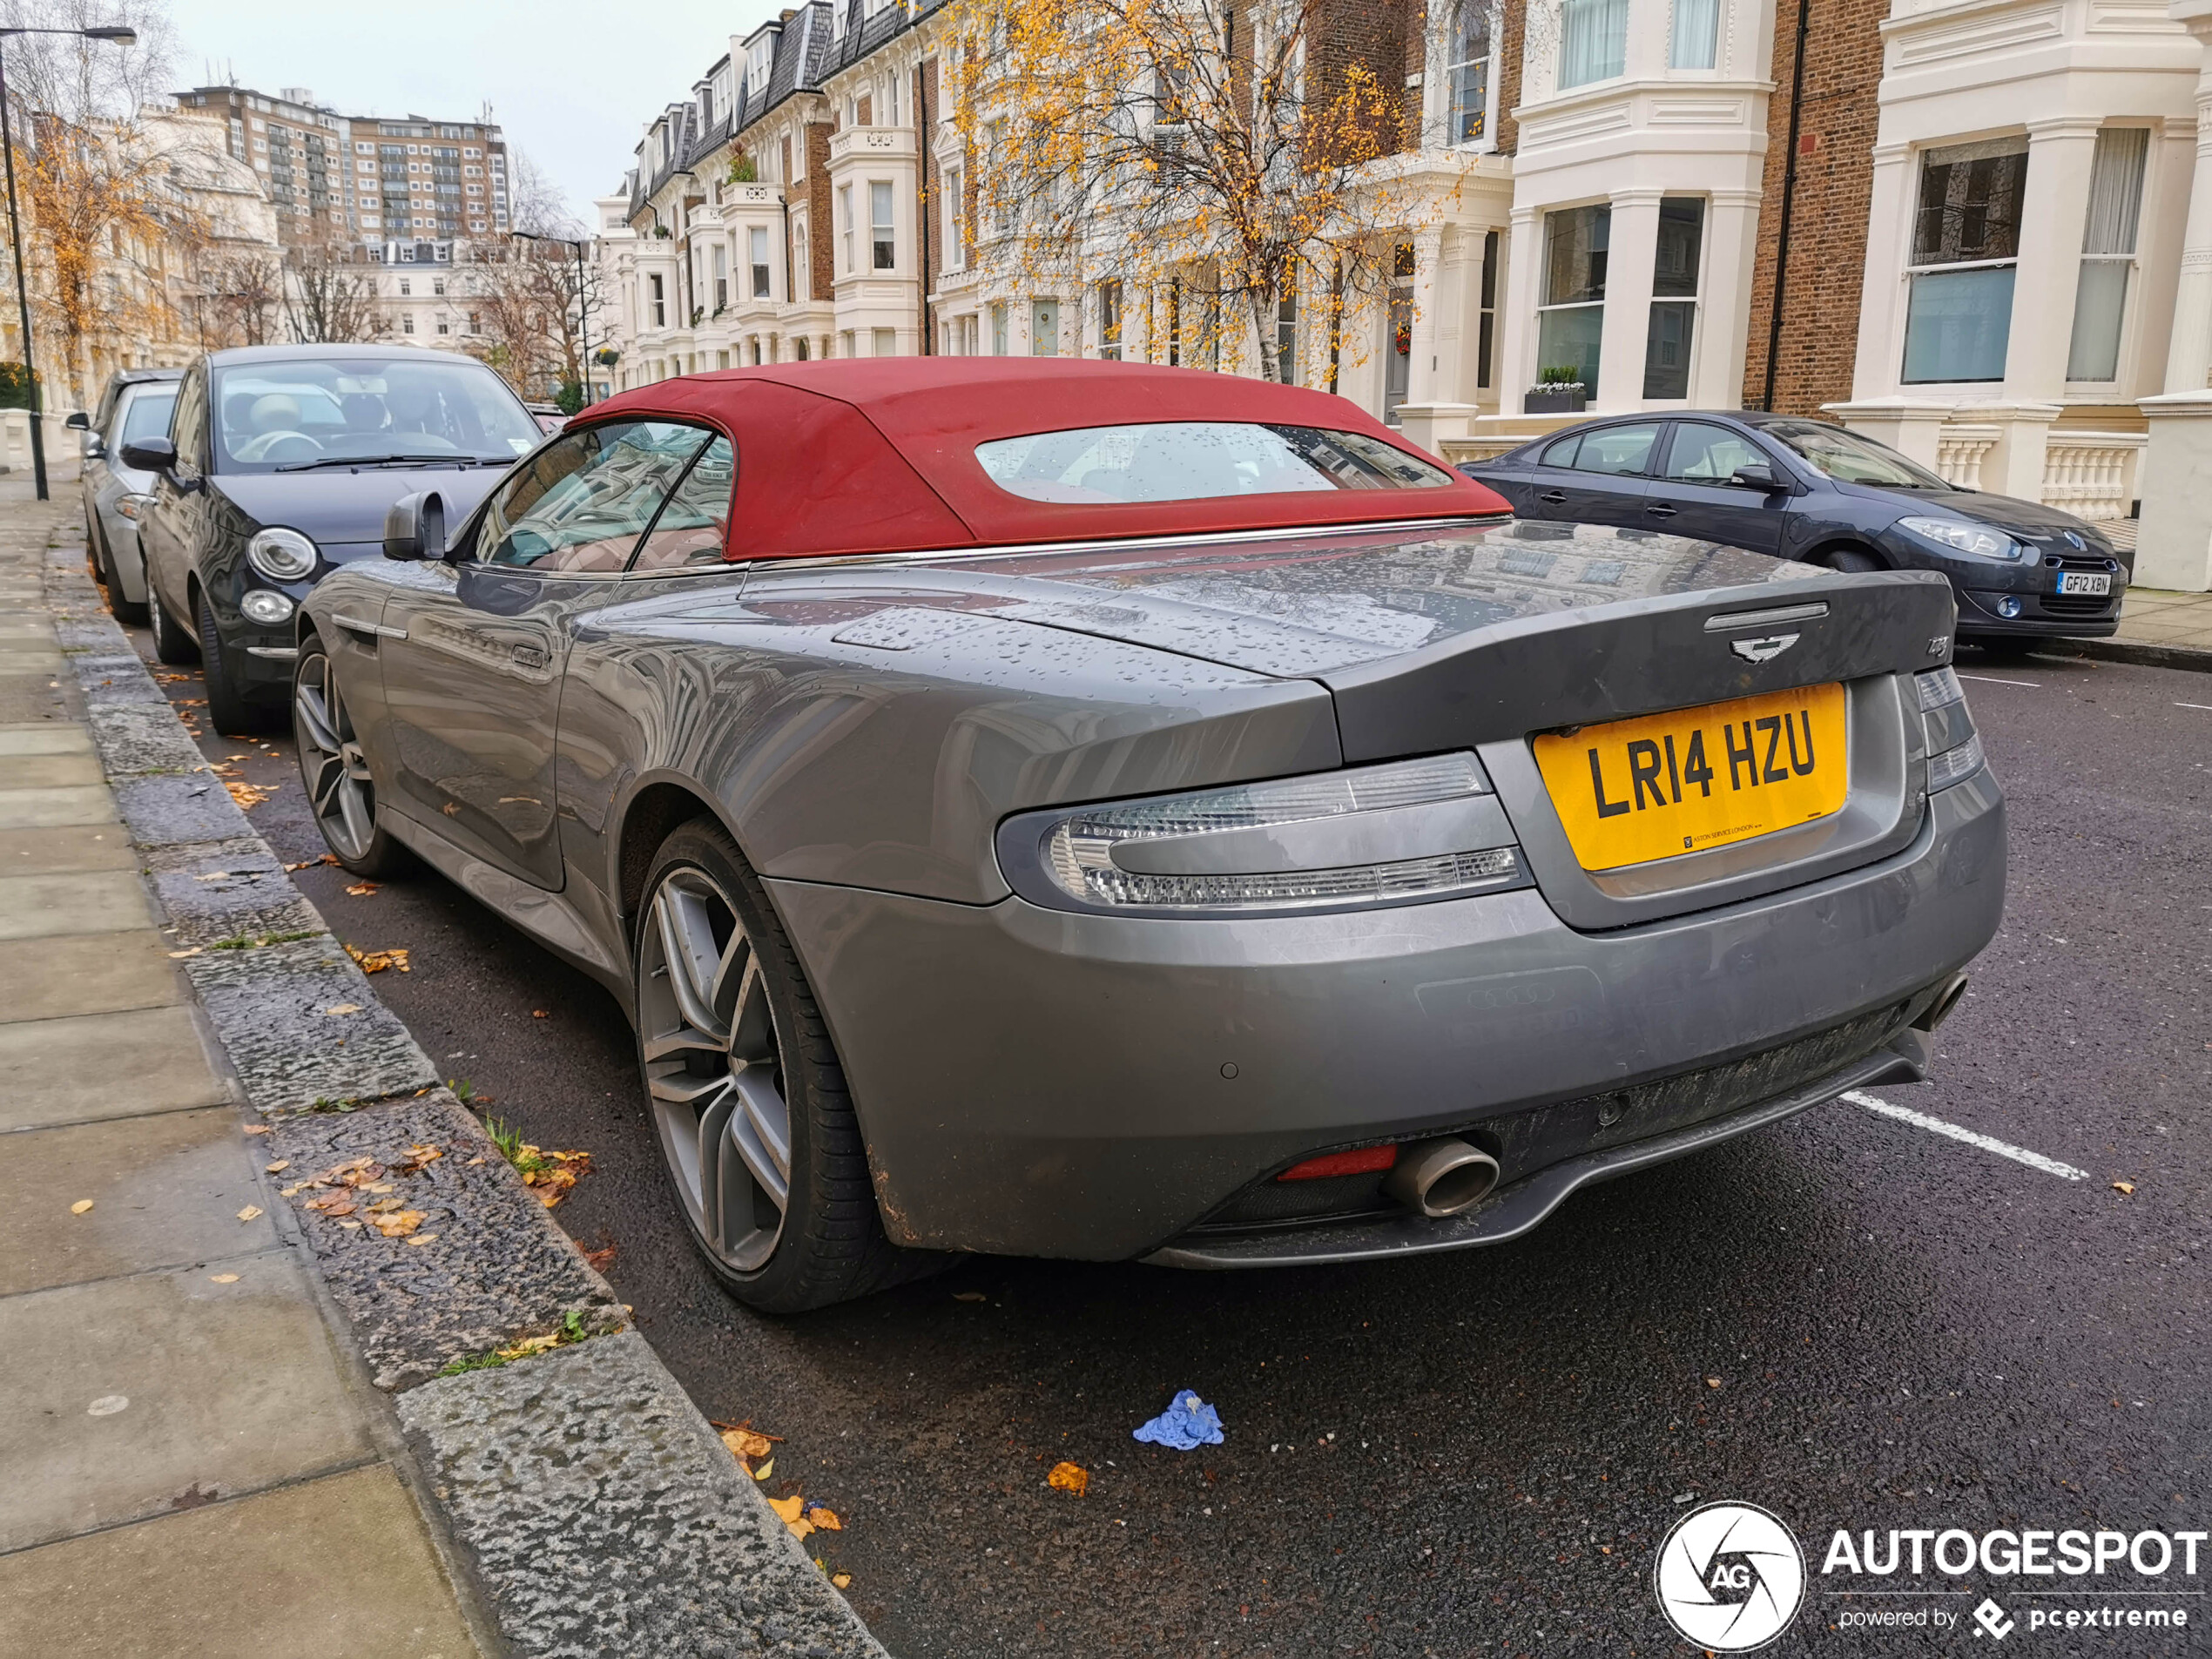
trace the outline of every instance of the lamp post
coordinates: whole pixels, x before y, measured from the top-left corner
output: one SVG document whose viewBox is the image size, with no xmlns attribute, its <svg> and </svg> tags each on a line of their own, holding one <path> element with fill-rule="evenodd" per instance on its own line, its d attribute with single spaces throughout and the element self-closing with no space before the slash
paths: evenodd
<svg viewBox="0 0 2212 1659">
<path fill-rule="evenodd" d="M 34 366 L 30 320 L 16 189 L 11 120 L 7 97 L 3 50 L 0 50 L 0 152 L 4 152 L 9 223 L 18 298 L 23 367 L 26 383 L 36 496 L 40 502 L 50 499 L 43 438 L 43 401 Z M 107 26 L 82 29 L 0 27 L 0 47 L 9 37 L 32 34 L 75 36 L 127 46 L 136 44 L 136 31 L 128 26 Z"/>
<path fill-rule="evenodd" d="M 578 270 L 577 307 L 581 346 L 579 388 L 586 406 L 592 402 L 588 323 L 587 281 L 584 259 L 585 243 L 578 239 L 551 236 L 520 230 L 511 230 L 509 237 L 567 246 L 575 251 Z"/>
</svg>

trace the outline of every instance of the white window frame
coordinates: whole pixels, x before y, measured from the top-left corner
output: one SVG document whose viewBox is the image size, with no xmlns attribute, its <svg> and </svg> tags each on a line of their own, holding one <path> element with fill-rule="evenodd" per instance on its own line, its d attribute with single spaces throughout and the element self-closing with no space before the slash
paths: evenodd
<svg viewBox="0 0 2212 1659">
<path fill-rule="evenodd" d="M 856 275 L 858 268 L 855 263 L 854 207 L 852 186 L 849 183 L 838 187 L 838 209 L 843 274 Z"/>
<path fill-rule="evenodd" d="M 894 180 L 869 179 L 871 264 L 869 269 L 873 273 L 888 273 L 898 269 L 897 193 Z"/>
</svg>

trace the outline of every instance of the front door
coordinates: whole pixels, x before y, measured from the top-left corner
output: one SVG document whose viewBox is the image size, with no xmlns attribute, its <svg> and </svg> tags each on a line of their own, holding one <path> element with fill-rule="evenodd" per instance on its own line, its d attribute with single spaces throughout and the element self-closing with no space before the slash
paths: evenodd
<svg viewBox="0 0 2212 1659">
<path fill-rule="evenodd" d="M 1770 492 L 1730 482 L 1738 467 L 1766 466 L 1780 479 L 1783 471 L 1750 437 L 1715 423 L 1687 420 L 1675 422 L 1663 465 L 1656 469 L 1644 501 L 1644 521 L 1649 528 L 1771 555 L 1778 553 L 1791 496 L 1784 491 Z"/>
<path fill-rule="evenodd" d="M 566 435 L 536 452 L 495 491 L 449 564 L 424 566 L 425 581 L 395 587 L 384 607 L 380 650 L 399 806 L 462 848 L 542 887 L 558 888 L 563 880 L 555 771 L 559 685 L 571 614 L 605 597 L 604 579 L 623 572 L 638 540 L 689 462 L 714 436 L 702 428 L 664 421 L 611 421 Z"/>
<path fill-rule="evenodd" d="M 1399 410 L 1409 395 L 1413 322 L 1413 297 L 1410 287 L 1399 286 L 1390 288 L 1386 314 L 1387 335 L 1385 343 L 1384 420 L 1393 426 L 1401 423 Z"/>
<path fill-rule="evenodd" d="M 1521 516 L 1571 523 L 1636 527 L 1648 524 L 1643 511 L 1649 482 L 1647 475 L 1663 422 L 1651 421 L 1593 428 L 1557 440 L 1541 451 L 1529 485 L 1529 504 Z"/>
<path fill-rule="evenodd" d="M 1032 354 L 1040 356 L 1057 356 L 1059 345 L 1059 316 L 1056 300 L 1047 299 L 1034 301 L 1032 321 Z"/>
</svg>

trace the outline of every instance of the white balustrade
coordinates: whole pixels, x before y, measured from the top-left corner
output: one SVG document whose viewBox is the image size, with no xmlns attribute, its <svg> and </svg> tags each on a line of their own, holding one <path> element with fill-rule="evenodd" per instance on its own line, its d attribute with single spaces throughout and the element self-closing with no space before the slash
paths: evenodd
<svg viewBox="0 0 2212 1659">
<path fill-rule="evenodd" d="M 2054 431 L 2047 435 L 2042 501 L 2094 523 L 2125 519 L 2133 499 L 2137 466 L 2148 441 L 2148 435 L 2096 431 Z"/>
</svg>

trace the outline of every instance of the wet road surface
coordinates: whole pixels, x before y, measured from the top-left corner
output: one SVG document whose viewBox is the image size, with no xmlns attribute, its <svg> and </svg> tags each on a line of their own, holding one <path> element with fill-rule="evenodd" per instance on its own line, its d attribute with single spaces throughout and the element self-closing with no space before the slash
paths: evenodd
<svg viewBox="0 0 2212 1659">
<path fill-rule="evenodd" d="M 426 870 L 353 894 L 354 877 L 325 864 L 294 877 L 345 941 L 411 952 L 411 969 L 374 982 L 445 1073 L 540 1145 L 590 1150 L 593 1170 L 556 1213 L 635 1307 L 638 1324 L 709 1417 L 781 1435 L 771 1489 L 831 1506 L 846 1527 L 807 1541 L 897 1655 L 1681 1653 L 1650 1593 L 1655 1546 L 1676 1517 L 1713 1498 L 1755 1501 L 1780 1514 L 1811 1556 L 1812 1592 L 1782 1649 L 1926 1651 L 1970 1639 L 1838 1629 L 1854 1601 L 1817 1570 L 1835 1527 L 2206 1527 L 2209 1520 L 2212 1081 L 2212 676 L 2060 659 L 1979 662 L 1961 652 L 1970 698 L 2013 812 L 2009 915 L 1942 1036 L 1937 1082 L 1874 1091 L 1884 1100 L 2086 1172 L 2073 1180 L 1848 1103 L 1577 1197 L 1537 1232 L 1503 1247 L 1372 1266 L 1224 1275 L 986 1258 L 869 1300 L 790 1320 L 755 1317 L 716 1288 L 672 1212 L 623 1020 L 607 995 Z M 250 815 L 287 860 L 320 855 L 286 734 L 239 741 L 207 731 L 195 671 L 157 670 L 211 758 L 273 792 Z M 1187 1454 L 1135 1444 L 1129 1433 L 1186 1386 L 1219 1405 L 1227 1443 Z M 2196 1597 L 2191 1631 L 2039 1639 L 2039 1651 L 2201 1652 L 2212 1602 Z M 1080 1500 L 1044 1484 L 1062 1458 L 1091 1472 Z"/>
</svg>

